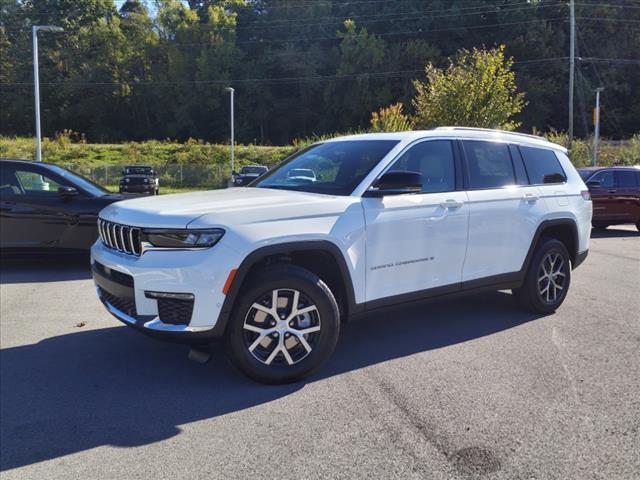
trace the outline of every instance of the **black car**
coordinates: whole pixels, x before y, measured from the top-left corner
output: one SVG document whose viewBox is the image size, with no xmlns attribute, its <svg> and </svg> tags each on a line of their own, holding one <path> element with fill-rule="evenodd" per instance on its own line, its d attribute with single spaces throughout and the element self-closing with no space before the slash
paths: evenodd
<svg viewBox="0 0 640 480">
<path fill-rule="evenodd" d="M 123 195 L 113 194 L 89 180 L 68 170 L 55 165 L 39 162 L 0 159 L 0 247 L 3 253 L 23 251 L 86 251 L 98 238 L 97 223 L 98 212 L 111 203 L 127 198 Z"/>
<path fill-rule="evenodd" d="M 236 186 L 243 186 L 247 185 L 260 176 L 267 172 L 268 170 L 267 166 L 256 165 L 251 166 L 245 166 L 241 168 L 240 173 L 233 172 L 233 184 Z"/>
<path fill-rule="evenodd" d="M 141 166 L 128 166 L 123 170 L 119 188 L 120 193 L 143 193 L 155 195 L 159 195 L 159 180 L 157 176 L 157 172 L 151 166 Z"/>
</svg>

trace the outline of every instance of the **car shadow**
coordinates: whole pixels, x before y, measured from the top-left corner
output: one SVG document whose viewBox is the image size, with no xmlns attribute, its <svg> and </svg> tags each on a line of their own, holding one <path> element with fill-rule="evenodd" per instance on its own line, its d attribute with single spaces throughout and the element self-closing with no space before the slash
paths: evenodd
<svg viewBox="0 0 640 480">
<path fill-rule="evenodd" d="M 0 284 L 10 284 L 66 281 L 87 279 L 91 278 L 90 260 L 88 254 L 60 255 L 32 255 L 23 254 L 0 258 Z"/>
<path fill-rule="evenodd" d="M 640 237 L 640 233 L 634 225 L 632 229 L 616 228 L 615 226 L 611 226 L 606 229 L 592 229 L 591 238 L 611 238 L 634 237 Z"/>
<path fill-rule="evenodd" d="M 211 361 L 205 365 L 188 361 L 186 347 L 150 339 L 124 326 L 75 333 L 49 338 L 35 344 L 0 349 L 0 471 L 55 458 L 104 445 L 123 447 L 144 445 L 179 435 L 181 425 L 242 410 L 281 398 L 303 388 L 305 384 L 390 360 L 466 342 L 521 325 L 539 317 L 515 308 L 510 294 L 497 292 L 450 301 L 415 304 L 376 314 L 342 326 L 341 336 L 335 354 L 318 374 L 300 383 L 281 386 L 266 386 L 252 382 L 231 368 L 220 348 L 214 349 Z"/>
</svg>

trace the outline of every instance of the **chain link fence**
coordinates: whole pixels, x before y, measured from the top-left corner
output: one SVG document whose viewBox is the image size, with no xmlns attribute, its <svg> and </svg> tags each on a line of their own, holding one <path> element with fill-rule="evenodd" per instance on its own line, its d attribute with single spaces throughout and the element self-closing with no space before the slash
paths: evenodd
<svg viewBox="0 0 640 480">
<path fill-rule="evenodd" d="M 160 188 L 166 187 L 179 189 L 184 188 L 196 188 L 209 189 L 222 188 L 226 186 L 230 176 L 228 168 L 224 168 L 220 165 L 190 165 L 175 164 L 173 165 L 153 166 L 159 178 Z M 62 164 L 61 166 L 78 173 L 105 187 L 117 188 L 123 175 L 123 170 L 128 165 L 113 165 L 94 167 L 86 167 L 70 164 Z"/>
</svg>

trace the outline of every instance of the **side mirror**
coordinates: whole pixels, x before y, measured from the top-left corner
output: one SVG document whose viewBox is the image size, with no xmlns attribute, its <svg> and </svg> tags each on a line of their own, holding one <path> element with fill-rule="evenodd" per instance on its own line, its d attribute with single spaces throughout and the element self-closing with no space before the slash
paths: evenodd
<svg viewBox="0 0 640 480">
<path fill-rule="evenodd" d="M 58 188 L 58 192 L 61 196 L 66 197 L 73 197 L 78 195 L 79 193 L 77 189 L 73 187 L 67 186 L 61 186 Z"/>
<path fill-rule="evenodd" d="M 587 182 L 587 186 L 590 187 L 597 188 L 601 186 L 601 182 L 596 180 L 591 180 Z"/>
<path fill-rule="evenodd" d="M 376 181 L 370 189 L 366 191 L 364 196 L 369 197 L 382 197 L 388 195 L 411 194 L 420 193 L 422 188 L 422 177 L 420 173 L 408 171 L 392 171 L 384 174 Z"/>
</svg>

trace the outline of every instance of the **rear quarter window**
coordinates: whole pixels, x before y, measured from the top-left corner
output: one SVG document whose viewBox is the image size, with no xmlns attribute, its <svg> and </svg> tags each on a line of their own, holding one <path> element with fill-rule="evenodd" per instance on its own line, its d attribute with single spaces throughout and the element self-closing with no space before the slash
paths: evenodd
<svg viewBox="0 0 640 480">
<path fill-rule="evenodd" d="M 566 180 L 566 176 L 555 153 L 551 150 L 540 148 L 524 146 L 519 146 L 529 179 L 530 184 L 545 184 L 564 183 Z"/>
</svg>

